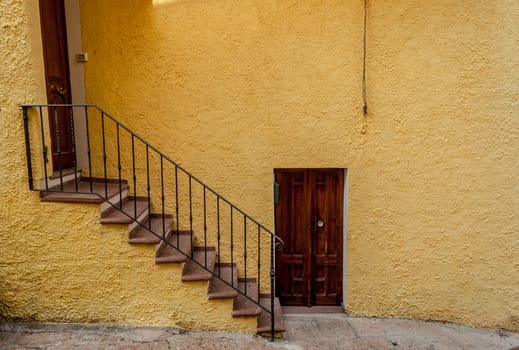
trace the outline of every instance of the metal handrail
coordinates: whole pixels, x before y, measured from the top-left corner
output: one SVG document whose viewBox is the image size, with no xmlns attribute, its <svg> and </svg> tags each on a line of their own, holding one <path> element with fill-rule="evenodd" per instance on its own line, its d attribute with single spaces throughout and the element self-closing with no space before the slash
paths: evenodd
<svg viewBox="0 0 519 350">
<path fill-rule="evenodd" d="M 22 104 L 21 108 L 60 107 L 89 107 L 94 108 L 106 116 L 140 141 L 149 146 L 149 148 L 156 152 L 157 154 L 162 155 L 164 159 L 168 161 L 194 180 L 239 212 L 243 215 L 247 216 L 250 220 L 261 227 L 265 231 L 272 236 L 279 242 L 284 245 L 283 240 L 263 225 L 249 215 L 223 196 L 188 171 L 183 167 L 164 154 L 151 144 L 126 126 L 96 104 Z"/>
<path fill-rule="evenodd" d="M 26 147 L 29 184 L 30 189 L 34 191 L 79 193 L 84 194 L 94 194 L 147 230 L 166 244 L 174 248 L 193 262 L 258 306 L 271 315 L 271 339 L 274 339 L 275 326 L 274 321 L 275 276 L 274 251 L 281 248 L 284 244 L 281 238 L 198 178 L 115 118 L 96 104 L 22 104 Z M 247 221 L 251 222 L 257 227 L 258 241 L 258 257 L 257 268 L 258 297 L 257 302 L 247 294 L 247 286 L 243 292 L 234 284 L 232 278 L 230 283 L 220 277 L 220 271 L 216 273 L 207 268 L 207 254 L 203 265 L 193 258 L 193 245 L 190 252 L 183 252 L 180 248 L 179 241 L 179 216 L 178 175 L 179 171 L 189 178 L 189 220 L 191 240 L 193 236 L 192 223 L 192 200 L 191 193 L 193 179 L 203 190 L 204 226 L 204 248 L 207 253 L 206 193 L 212 193 L 217 200 L 218 240 L 218 254 L 220 254 L 220 201 L 230 206 L 230 220 L 231 224 L 230 235 L 231 243 L 230 247 L 231 263 L 233 265 L 233 213 L 236 212 L 243 217 L 245 281 L 247 278 Z M 64 191 L 60 149 L 58 145 L 58 164 L 60 179 L 60 189 L 49 188 L 47 180 L 47 170 L 44 164 L 45 189 L 34 189 L 32 166 L 32 160 L 30 142 L 28 112 L 28 108 L 36 108 L 39 113 L 44 162 L 47 163 L 47 149 L 45 143 L 43 116 L 42 109 L 54 110 L 57 125 L 57 109 L 69 109 L 72 133 L 74 129 L 74 108 L 83 108 L 85 113 L 90 192 L 79 192 L 78 187 L 78 180 L 75 174 L 75 191 Z M 161 200 L 163 226 L 165 221 L 164 188 L 164 177 L 163 166 L 165 161 L 174 167 L 175 172 L 176 220 L 177 243 L 176 247 L 167 240 L 164 226 L 162 235 L 152 230 L 151 223 L 147 226 L 137 220 L 137 209 L 135 200 L 135 218 L 122 210 L 121 177 L 121 168 L 120 129 L 124 130 L 131 136 L 132 152 L 132 163 L 134 194 L 137 189 L 135 166 L 135 140 L 145 145 L 146 153 L 146 167 L 148 210 L 151 214 L 150 177 L 149 154 L 150 150 L 160 157 Z M 103 167 L 105 191 L 105 198 L 92 190 L 92 171 L 89 122 L 88 108 L 97 110 L 101 117 L 101 125 L 103 156 Z M 117 156 L 118 176 L 120 200 L 118 205 L 109 202 L 108 191 L 105 136 L 105 117 L 115 123 L 117 135 Z M 265 231 L 270 237 L 270 309 L 260 304 L 260 240 L 261 230 Z M 72 136 L 74 169 L 76 175 L 77 165 L 74 135 Z"/>
</svg>

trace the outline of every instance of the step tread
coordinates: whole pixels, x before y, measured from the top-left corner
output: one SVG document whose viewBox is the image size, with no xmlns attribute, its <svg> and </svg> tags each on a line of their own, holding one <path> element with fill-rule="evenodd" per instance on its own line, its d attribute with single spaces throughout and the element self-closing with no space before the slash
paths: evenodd
<svg viewBox="0 0 519 350">
<path fill-rule="evenodd" d="M 49 191 L 44 190 L 40 192 L 41 197 L 41 201 L 50 202 L 66 202 L 89 203 L 102 203 L 106 197 L 105 187 L 104 183 L 96 180 L 92 180 L 92 192 L 90 189 L 90 181 L 82 179 L 78 182 L 77 190 L 76 187 L 75 181 L 70 181 L 63 184 L 63 189 L 61 189 L 61 185 L 59 185 L 49 188 Z M 108 198 L 115 196 L 119 191 L 119 182 L 108 182 L 107 185 Z M 127 181 L 121 181 L 121 190 L 123 191 L 129 188 Z M 53 190 L 58 191 L 60 192 L 53 192 Z"/>
<path fill-rule="evenodd" d="M 185 253 L 189 255 L 191 251 L 192 242 L 191 237 L 188 231 L 180 231 L 178 235 L 176 231 L 169 231 L 166 236 L 166 241 L 171 244 L 168 244 L 161 240 L 160 244 L 157 246 L 155 262 L 158 264 L 161 263 L 174 263 L 185 262 L 187 259 L 186 255 L 180 253 L 177 247 L 177 241 L 180 250 Z M 194 239 L 194 234 L 192 238 Z"/>
<path fill-rule="evenodd" d="M 71 174 L 74 174 L 74 172 L 80 173 L 80 170 L 72 167 L 68 168 L 65 168 L 61 169 L 61 177 L 64 177 Z M 54 170 L 52 174 L 49 177 L 49 179 L 55 179 L 60 178 L 60 170 Z"/>
<path fill-rule="evenodd" d="M 42 192 L 40 200 L 43 202 L 55 202 L 78 203 L 89 203 L 100 204 L 105 200 L 94 194 L 69 193 L 57 192 Z"/>
<path fill-rule="evenodd" d="M 286 327 L 284 322 L 282 309 L 280 303 L 279 298 L 275 297 L 274 300 L 274 332 L 286 332 Z M 257 319 L 257 333 L 267 333 L 271 332 L 271 314 L 262 309 L 260 314 Z M 260 297 L 260 304 L 267 309 L 271 309 L 271 302 L 270 297 Z"/>
<path fill-rule="evenodd" d="M 143 226 L 137 226 L 134 230 L 129 233 L 129 237 L 128 242 L 132 244 L 157 244 L 161 242 L 161 238 L 163 234 L 163 229 L 165 228 L 164 234 L 167 234 L 170 230 L 171 225 L 173 222 L 173 218 L 170 216 L 165 216 L 163 221 L 162 215 L 158 215 L 152 214 L 148 219 L 143 222 Z M 151 221 L 151 233 L 149 227 Z"/>
<path fill-rule="evenodd" d="M 183 267 L 182 274 L 182 281 L 206 281 L 210 280 L 213 276 L 211 272 L 208 272 L 214 270 L 216 259 L 216 252 L 214 247 L 207 247 L 207 250 L 202 247 L 195 247 L 195 249 L 193 252 L 193 259 L 199 263 L 206 266 L 207 270 L 195 263 L 188 259 Z M 207 259 L 204 257 L 207 256 Z"/>
<path fill-rule="evenodd" d="M 117 204 L 116 208 L 112 207 L 105 211 L 101 213 L 101 223 L 106 224 L 129 224 L 135 221 L 134 218 L 142 216 L 148 209 L 148 200 L 146 199 L 137 198 L 129 197 L 123 204 L 121 210 Z M 137 210 L 135 213 L 135 203 Z"/>
<path fill-rule="evenodd" d="M 238 288 L 238 274 L 236 264 L 231 265 L 229 264 L 216 264 L 215 267 L 214 273 L 220 277 L 213 276 L 210 280 L 208 287 L 208 299 L 227 298 L 233 298 L 237 296 L 238 292 L 233 288 L 222 281 L 223 280 L 232 285 Z"/>
<path fill-rule="evenodd" d="M 242 294 L 238 294 L 233 301 L 233 308 L 232 315 L 233 317 L 250 316 L 258 316 L 261 312 L 261 308 L 257 305 L 249 300 L 244 296 Z M 258 301 L 258 288 L 257 283 L 255 279 L 249 279 L 246 281 L 240 279 L 238 283 L 240 291 L 245 292 L 245 284 L 247 287 L 246 292 L 249 297 L 253 300 Z"/>
</svg>

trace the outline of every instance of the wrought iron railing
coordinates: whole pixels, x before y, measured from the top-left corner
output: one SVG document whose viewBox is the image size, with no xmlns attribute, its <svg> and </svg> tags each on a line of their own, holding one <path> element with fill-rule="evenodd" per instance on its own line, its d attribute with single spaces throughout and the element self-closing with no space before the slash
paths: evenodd
<svg viewBox="0 0 519 350">
<path fill-rule="evenodd" d="M 270 318 L 272 340 L 275 332 L 274 302 L 275 294 L 275 251 L 283 244 L 280 238 L 264 226 L 134 132 L 96 105 L 83 104 L 52 105 L 48 104 L 22 104 L 29 185 L 31 190 L 47 193 L 70 193 L 95 195 L 121 212 L 133 221 L 207 271 L 268 314 Z M 216 247 L 217 264 L 214 270 L 209 268 L 206 254 L 203 262 L 194 260 L 193 243 L 189 251 L 182 251 L 178 233 L 176 245 L 170 242 L 167 237 L 169 230 L 166 224 L 169 212 L 172 213 L 174 231 L 188 230 L 192 242 L 196 231 L 198 244 L 203 243 L 204 251 L 211 245 Z M 133 210 L 124 210 L 122 193 L 126 178 L 129 183 L 129 190 L 134 198 L 145 197 L 149 213 L 156 212 L 162 220 L 162 227 L 158 231 L 151 226 L 151 222 L 139 222 L 136 199 Z M 221 275 L 221 265 L 223 261 L 232 263 L 245 281 L 255 278 L 258 286 L 256 296 L 247 290 L 247 282 L 242 289 L 235 282 L 234 271 L 231 267 L 231 280 L 226 280 Z M 109 183 L 117 183 L 119 188 L 119 197 L 117 201 L 110 199 L 108 187 Z M 270 306 L 265 306 L 260 303 L 261 290 L 269 290 Z M 75 178 L 68 183 L 64 181 L 64 175 L 71 167 Z M 94 191 L 94 183 L 104 184 L 104 191 Z M 54 173 L 54 182 L 50 183 L 50 172 Z M 68 140 L 62 139 L 66 134 L 70 135 Z M 39 179 L 35 180 L 35 171 Z M 68 147 L 66 152 L 63 145 Z"/>
</svg>

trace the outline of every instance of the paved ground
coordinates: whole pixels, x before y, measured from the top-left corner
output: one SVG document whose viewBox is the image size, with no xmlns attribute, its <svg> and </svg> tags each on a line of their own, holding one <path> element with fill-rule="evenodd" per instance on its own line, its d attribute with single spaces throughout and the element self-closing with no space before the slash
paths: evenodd
<svg viewBox="0 0 519 350">
<path fill-rule="evenodd" d="M 287 349 L 291 350 L 306 349 L 371 349 L 390 350 L 407 349 L 420 350 L 467 349 L 509 349 L 519 346 L 519 334 L 499 331 L 478 329 L 451 324 L 432 322 L 423 322 L 397 319 L 353 318 L 342 315 L 285 315 L 287 330 L 283 339 L 272 342 L 259 337 L 239 334 L 208 332 L 188 332 L 171 328 L 147 328 L 81 325 L 24 323 L 0 323 L 0 349 L 50 349 L 54 350 L 75 349 L 211 349 L 219 350 L 244 349 Z"/>
</svg>

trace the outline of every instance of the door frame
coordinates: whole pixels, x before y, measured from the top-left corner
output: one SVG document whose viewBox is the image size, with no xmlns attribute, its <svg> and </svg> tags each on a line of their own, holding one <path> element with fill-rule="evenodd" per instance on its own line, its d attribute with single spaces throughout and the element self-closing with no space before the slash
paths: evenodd
<svg viewBox="0 0 519 350">
<path fill-rule="evenodd" d="M 321 167 L 317 168 L 313 167 L 283 167 L 282 166 L 273 168 L 272 173 L 272 201 L 271 199 L 272 207 L 272 212 L 274 224 L 274 232 L 276 235 L 276 229 L 275 225 L 276 219 L 276 177 L 275 170 L 280 169 L 344 169 L 343 190 L 343 200 L 342 207 L 343 205 L 342 222 L 342 263 L 342 298 L 341 307 L 343 311 L 347 313 L 347 279 L 348 275 L 347 270 L 347 250 L 348 214 L 348 205 L 349 183 L 349 168 L 345 167 Z M 272 286 L 276 291 L 276 285 Z M 276 284 L 278 276 L 274 281 Z M 274 250 L 274 255 L 277 253 Z"/>
<path fill-rule="evenodd" d="M 83 52 L 82 43 L 80 5 L 80 0 L 64 0 L 64 4 L 65 20 L 68 56 L 68 63 L 71 97 L 73 104 L 85 104 L 86 102 L 84 63 L 76 61 L 76 55 Z M 84 109 L 77 107 L 74 111 L 74 135 L 76 151 L 76 160 L 78 169 L 88 166 L 87 144 L 86 135 L 86 127 Z M 39 1 L 35 1 L 35 10 L 34 14 L 38 17 L 36 21 L 39 31 L 37 40 L 41 43 L 41 66 L 44 72 L 45 68 L 43 54 L 43 47 L 42 30 L 40 20 L 40 6 Z M 45 78 L 42 82 L 44 87 L 43 91 L 47 91 Z"/>
<path fill-rule="evenodd" d="M 76 56 L 80 53 L 83 53 L 81 27 L 80 0 L 64 0 L 66 25 L 70 84 L 73 104 L 86 104 L 85 79 L 85 74 L 84 69 L 86 62 L 77 62 Z M 88 166 L 87 144 L 86 135 L 86 125 L 84 111 L 83 107 L 74 109 L 74 122 L 77 168 Z"/>
<path fill-rule="evenodd" d="M 342 257 L 343 258 L 342 265 L 342 304 L 341 306 L 344 312 L 347 312 L 346 304 L 347 298 L 347 268 L 347 244 L 348 212 L 349 176 L 349 169 L 344 167 L 343 198 L 343 231 L 342 250 L 343 248 Z"/>
</svg>

